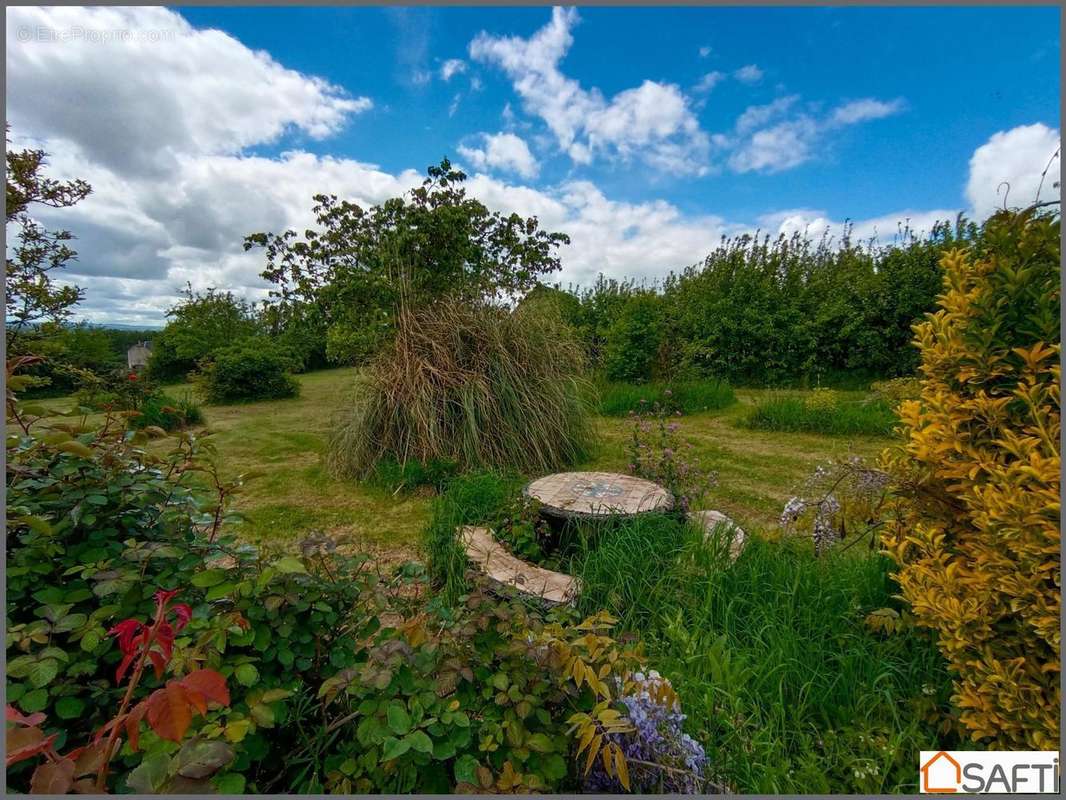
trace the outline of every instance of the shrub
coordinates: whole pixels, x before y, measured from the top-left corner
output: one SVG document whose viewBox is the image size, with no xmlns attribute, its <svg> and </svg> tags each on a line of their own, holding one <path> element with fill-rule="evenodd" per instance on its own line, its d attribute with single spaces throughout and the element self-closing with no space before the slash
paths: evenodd
<svg viewBox="0 0 1066 800">
<path fill-rule="evenodd" d="M 221 404 L 249 401 L 295 397 L 299 394 L 299 384 L 289 373 L 292 367 L 290 356 L 271 344 L 268 340 L 250 339 L 235 345 L 218 350 L 210 361 L 205 364 L 198 378 L 199 388 L 207 402 Z"/>
<path fill-rule="evenodd" d="M 403 318 L 394 340 L 371 365 L 365 378 L 357 383 L 351 407 L 342 413 L 329 442 L 328 465 L 335 474 L 366 478 L 382 459 L 457 462 L 461 468 L 516 469 L 538 473 L 572 463 L 587 454 L 592 432 L 581 353 L 560 321 L 533 308 L 516 311 L 446 300 Z"/>
<path fill-rule="evenodd" d="M 186 392 L 180 401 L 165 394 L 158 393 L 145 400 L 138 410 L 139 414 L 128 419 L 128 426 L 133 429 L 141 429 L 151 426 L 158 427 L 165 431 L 173 431 L 189 426 L 202 424 L 204 420 L 202 411 Z"/>
<path fill-rule="evenodd" d="M 680 411 L 687 414 L 723 409 L 735 403 L 736 399 L 733 389 L 727 382 L 712 378 L 677 381 L 667 383 L 650 383 L 639 385 L 620 383 L 606 383 L 598 388 L 600 414 L 608 416 L 622 416 L 648 408 L 657 403 L 670 411 Z"/>
<path fill-rule="evenodd" d="M 872 392 L 871 401 L 882 401 L 896 410 L 904 400 L 919 400 L 921 389 L 921 381 L 915 377 L 903 377 L 884 381 L 873 382 L 870 387 Z"/>
<path fill-rule="evenodd" d="M 877 401 L 867 403 L 857 402 L 834 402 L 832 397 L 815 395 L 812 404 L 800 397 L 772 394 L 758 401 L 743 421 L 748 427 L 772 431 L 817 433 L 838 435 L 891 436 L 898 421 L 896 415 L 886 403 Z M 827 392 L 831 390 L 815 390 Z"/>
<path fill-rule="evenodd" d="M 921 400 L 904 402 L 900 410 L 905 441 L 885 456 L 899 483 L 898 522 L 885 532 L 884 545 L 900 565 L 898 582 L 919 623 L 936 630 L 940 648 L 956 675 L 954 701 L 961 710 L 961 721 L 974 739 L 1002 749 L 1056 749 L 1060 727 L 1060 366 L 1060 219 L 1029 211 L 997 213 L 987 225 L 983 252 L 951 251 L 941 261 L 945 274 L 939 309 L 914 329 L 921 358 Z"/>
<path fill-rule="evenodd" d="M 617 317 L 606 330 L 603 355 L 603 366 L 607 378 L 612 381 L 641 382 L 651 379 L 655 368 L 663 338 L 660 307 L 661 302 L 657 295 L 649 292 L 634 295 L 628 300 Z"/>
</svg>

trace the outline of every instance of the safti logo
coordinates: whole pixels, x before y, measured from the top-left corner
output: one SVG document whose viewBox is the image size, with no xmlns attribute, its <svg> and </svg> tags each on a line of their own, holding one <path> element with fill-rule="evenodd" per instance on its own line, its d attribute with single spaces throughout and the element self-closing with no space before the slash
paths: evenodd
<svg viewBox="0 0 1066 800">
<path fill-rule="evenodd" d="M 922 751 L 920 755 L 920 787 L 922 793 L 940 794 L 971 793 L 1048 793 L 1059 794 L 1061 785 L 1059 753 L 1052 751 Z"/>
</svg>

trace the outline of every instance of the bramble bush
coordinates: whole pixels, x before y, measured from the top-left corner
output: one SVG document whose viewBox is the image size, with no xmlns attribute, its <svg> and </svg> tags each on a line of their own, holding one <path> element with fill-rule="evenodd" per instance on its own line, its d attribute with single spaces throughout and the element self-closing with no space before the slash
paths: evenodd
<svg viewBox="0 0 1066 800">
<path fill-rule="evenodd" d="M 885 462 L 894 475 L 899 503 L 882 542 L 900 566 L 896 579 L 919 624 L 936 630 L 939 646 L 956 676 L 953 701 L 961 711 L 961 723 L 975 741 L 1002 748 L 1056 749 L 1060 727 L 1060 351 L 1060 217 L 1031 208 L 1020 212 L 998 212 L 987 224 L 979 251 L 953 250 L 943 257 L 944 282 L 938 310 L 915 328 L 915 341 L 921 354 L 921 396 L 901 404 L 903 443 L 885 453 Z"/>
</svg>

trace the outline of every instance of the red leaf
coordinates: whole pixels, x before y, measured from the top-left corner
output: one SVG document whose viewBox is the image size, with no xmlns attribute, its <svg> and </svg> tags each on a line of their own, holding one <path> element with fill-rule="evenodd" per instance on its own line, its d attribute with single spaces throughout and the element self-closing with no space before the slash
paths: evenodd
<svg viewBox="0 0 1066 800">
<path fill-rule="evenodd" d="M 155 641 L 162 651 L 167 661 L 169 661 L 172 655 L 175 632 L 173 628 L 169 623 L 163 622 L 158 627 L 155 637 Z"/>
<path fill-rule="evenodd" d="M 35 756 L 50 749 L 58 733 L 46 737 L 41 729 L 34 727 L 12 727 L 7 730 L 6 741 L 6 762 L 7 766 Z"/>
<path fill-rule="evenodd" d="M 128 714 L 125 719 L 125 726 L 130 745 L 133 751 L 137 751 L 139 743 L 139 727 L 141 721 L 147 713 L 147 701 L 142 701 L 135 706 Z"/>
<path fill-rule="evenodd" d="M 152 662 L 155 673 L 157 679 L 161 679 L 166 665 L 166 660 L 162 654 L 157 651 L 151 650 L 148 655 Z"/>
<path fill-rule="evenodd" d="M 134 638 L 140 631 L 143 625 L 139 621 L 132 619 L 127 619 L 115 625 L 108 631 L 108 635 L 116 636 L 120 649 L 125 655 L 133 652 Z"/>
<path fill-rule="evenodd" d="M 106 742 L 99 742 L 90 746 L 80 748 L 67 754 L 67 758 L 75 761 L 75 776 L 80 777 L 97 774 L 103 765 L 106 748 Z"/>
<path fill-rule="evenodd" d="M 25 717 L 19 710 L 11 705 L 6 705 L 6 719 L 7 721 L 26 726 L 38 726 L 46 720 L 46 715 L 42 712 L 37 712 Z"/>
<path fill-rule="evenodd" d="M 154 731 L 162 738 L 177 742 L 180 742 L 191 723 L 192 715 L 189 701 L 184 688 L 178 681 L 171 681 L 163 688 L 155 691 L 148 699 L 147 721 Z"/>
<path fill-rule="evenodd" d="M 171 609 L 177 619 L 176 628 L 179 631 L 186 627 L 192 615 L 192 611 L 190 606 L 186 604 L 177 604 Z"/>
<path fill-rule="evenodd" d="M 136 654 L 132 652 L 125 654 L 116 671 L 116 683 L 121 684 L 124 675 L 136 656 Z"/>
<path fill-rule="evenodd" d="M 180 593 L 181 589 L 170 590 L 160 589 L 155 592 L 154 597 L 156 601 L 158 609 L 162 609 L 172 598 Z"/>
<path fill-rule="evenodd" d="M 224 677 L 216 671 L 209 669 L 202 669 L 193 672 L 181 679 L 181 683 L 187 688 L 204 696 L 209 700 L 224 706 L 230 706 L 230 696 Z"/>
<path fill-rule="evenodd" d="M 37 794 L 66 794 L 72 786 L 75 766 L 73 761 L 67 758 L 52 762 L 46 762 L 39 765 L 31 776 L 30 793 Z"/>
</svg>

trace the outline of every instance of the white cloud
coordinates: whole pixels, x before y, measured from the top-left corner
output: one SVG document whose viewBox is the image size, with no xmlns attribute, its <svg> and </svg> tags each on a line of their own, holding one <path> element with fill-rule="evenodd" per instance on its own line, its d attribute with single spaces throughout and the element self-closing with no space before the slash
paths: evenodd
<svg viewBox="0 0 1066 800">
<path fill-rule="evenodd" d="M 653 166 L 670 172 L 704 174 L 707 168 L 708 141 L 679 86 L 646 80 L 638 87 L 625 90 L 607 100 L 597 88 L 587 90 L 559 70 L 559 63 L 573 43 L 571 28 L 579 21 L 576 9 L 554 8 L 550 22 L 528 39 L 517 37 L 494 37 L 483 31 L 469 45 L 471 58 L 498 65 L 508 75 L 529 113 L 542 119 L 554 135 L 560 148 L 576 163 L 588 164 L 597 156 L 618 157 L 625 161 L 638 157 Z"/>
<path fill-rule="evenodd" d="M 263 51 L 253 51 L 220 30 L 196 30 L 179 15 L 164 8 L 70 7 L 14 7 L 7 9 L 7 118 L 17 131 L 49 131 L 49 135 L 77 140 L 90 158 L 123 170 L 156 173 L 173 167 L 176 157 L 191 153 L 236 153 L 251 145 L 276 141 L 285 133 L 295 129 L 317 140 L 339 132 L 351 116 L 373 107 L 370 98 L 349 96 L 344 90 L 325 81 L 281 66 Z M 16 40 L 17 31 L 28 28 L 58 31 L 128 31 L 135 35 L 126 40 L 93 41 L 86 37 L 63 42 Z"/>
<path fill-rule="evenodd" d="M 467 66 L 465 61 L 453 58 L 445 61 L 442 65 L 440 71 L 440 75 L 443 80 L 447 82 L 455 75 L 466 71 Z"/>
<path fill-rule="evenodd" d="M 1051 165 L 1041 187 L 1041 175 L 1060 146 L 1060 131 L 1038 123 L 995 133 L 984 145 L 976 149 L 969 163 L 970 171 L 965 193 L 975 219 L 984 219 L 1006 203 L 1008 207 L 1021 207 L 1034 203 L 1040 186 L 1040 199 L 1044 201 L 1059 198 L 1060 192 L 1054 186 L 1061 174 L 1061 159 L 1057 159 Z M 1009 184 L 1009 191 L 1004 183 Z"/>
<path fill-rule="evenodd" d="M 846 103 L 836 108 L 830 116 L 829 123 L 839 125 L 849 125 L 865 121 L 879 119 L 893 115 L 903 110 L 905 103 L 901 98 L 890 101 L 883 101 L 873 98 L 865 98 Z"/>
<path fill-rule="evenodd" d="M 809 160 L 818 134 L 818 126 L 810 117 L 802 116 L 757 131 L 738 149 L 729 157 L 729 166 L 735 171 L 743 173 L 753 171 L 772 173 L 792 168 Z"/>
<path fill-rule="evenodd" d="M 697 83 L 692 90 L 697 93 L 709 93 L 717 85 L 726 78 L 725 74 L 719 71 L 712 71 L 705 74 Z"/>
<path fill-rule="evenodd" d="M 809 106 L 806 110 L 794 111 L 800 99 L 799 95 L 786 95 L 767 104 L 748 107 L 737 119 L 734 127 L 735 135 L 724 139 L 734 149 L 728 160 L 730 168 L 738 172 L 757 172 L 772 173 L 794 168 L 815 158 L 827 134 L 842 127 L 887 117 L 904 109 L 904 101 L 900 99 L 889 101 L 868 98 L 842 104 L 820 119 L 813 116 Z"/>
<path fill-rule="evenodd" d="M 709 46 L 701 46 L 698 51 L 700 58 L 707 58 L 711 53 L 713 49 Z"/>
<path fill-rule="evenodd" d="M 846 228 L 850 229 L 850 237 L 853 242 L 868 242 L 872 239 L 877 245 L 886 245 L 900 242 L 906 235 L 920 237 L 930 233 L 937 222 L 953 223 L 958 213 L 959 209 L 905 210 L 862 220 L 833 220 L 823 210 L 805 209 L 800 208 L 780 211 L 760 216 L 757 221 L 761 229 L 774 235 L 780 234 L 790 236 L 797 233 L 817 241 L 824 236 L 831 237 L 835 243 L 841 244 Z"/>
<path fill-rule="evenodd" d="M 764 75 L 764 71 L 754 64 L 750 64 L 737 69 L 734 73 L 734 77 L 743 83 L 752 84 L 756 83 L 761 80 Z"/>
<path fill-rule="evenodd" d="M 481 146 L 459 146 L 458 150 L 463 157 L 469 160 L 474 167 L 481 170 L 500 170 L 513 172 L 527 179 L 536 178 L 540 167 L 525 141 L 514 133 L 501 133 L 494 134 L 479 134 Z"/>
</svg>

